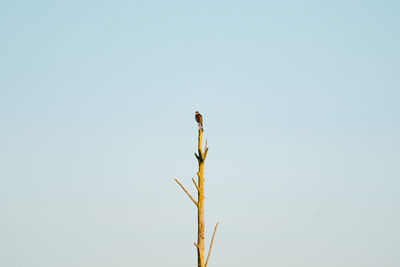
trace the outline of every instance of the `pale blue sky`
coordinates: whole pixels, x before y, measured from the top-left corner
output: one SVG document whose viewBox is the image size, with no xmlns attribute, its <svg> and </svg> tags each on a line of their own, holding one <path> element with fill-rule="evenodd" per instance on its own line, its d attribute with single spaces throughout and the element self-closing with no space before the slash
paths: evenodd
<svg viewBox="0 0 400 267">
<path fill-rule="evenodd" d="M 206 243 L 208 247 L 213 224 L 220 222 L 209 267 L 266 267 L 400 267 L 400 118 L 400 51 L 400 5 L 398 1 L 187 1 L 4 1 L 0 10 L 0 267 L 136 267 L 155 266 L 178 267 L 195 266 L 196 217 L 194 206 L 172 179 L 177 176 L 194 193 L 190 178 L 195 175 L 196 125 L 193 117 L 196 109 L 203 113 L 210 150 L 206 167 Z"/>
</svg>

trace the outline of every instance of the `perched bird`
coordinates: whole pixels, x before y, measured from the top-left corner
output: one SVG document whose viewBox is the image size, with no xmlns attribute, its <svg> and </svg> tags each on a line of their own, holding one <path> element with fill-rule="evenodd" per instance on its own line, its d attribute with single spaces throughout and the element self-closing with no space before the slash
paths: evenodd
<svg viewBox="0 0 400 267">
<path fill-rule="evenodd" d="M 203 129 L 203 121 L 202 116 L 197 110 L 195 114 L 195 119 L 199 126 L 199 128 L 200 126 L 202 131 Z"/>
</svg>

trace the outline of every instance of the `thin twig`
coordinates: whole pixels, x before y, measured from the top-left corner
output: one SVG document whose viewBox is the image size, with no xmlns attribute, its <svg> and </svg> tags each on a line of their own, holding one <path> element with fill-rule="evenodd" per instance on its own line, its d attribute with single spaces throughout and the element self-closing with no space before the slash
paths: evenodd
<svg viewBox="0 0 400 267">
<path fill-rule="evenodd" d="M 206 138 L 205 143 L 204 152 L 202 156 L 203 156 L 203 159 L 204 161 L 207 155 L 208 149 L 208 143 L 207 145 L 208 142 Z"/>
<path fill-rule="evenodd" d="M 192 176 L 192 180 L 196 187 L 199 192 L 200 190 L 194 178 Z"/>
<path fill-rule="evenodd" d="M 208 151 L 208 147 L 206 147 L 204 155 L 204 160 L 206 158 Z"/>
<path fill-rule="evenodd" d="M 179 181 L 175 178 L 175 181 L 178 183 L 188 196 L 189 196 L 196 206 L 198 206 L 197 200 L 196 202 L 195 200 L 190 194 Z"/>
<path fill-rule="evenodd" d="M 207 266 L 208 262 L 212 249 L 214 239 L 217 228 L 219 224 L 219 222 L 217 222 L 216 227 L 215 225 L 214 231 L 210 245 L 210 246 L 207 258 L 205 263 L 205 267 Z"/>
</svg>

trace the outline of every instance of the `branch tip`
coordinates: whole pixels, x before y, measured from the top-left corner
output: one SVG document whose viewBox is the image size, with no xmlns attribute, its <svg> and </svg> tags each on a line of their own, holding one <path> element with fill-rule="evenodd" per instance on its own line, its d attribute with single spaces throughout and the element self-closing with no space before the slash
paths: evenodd
<svg viewBox="0 0 400 267">
<path fill-rule="evenodd" d="M 192 176 L 192 180 L 196 187 L 199 192 L 200 190 L 194 178 Z"/>
<path fill-rule="evenodd" d="M 206 267 L 208 263 L 209 259 L 212 249 L 213 244 L 216 231 L 219 224 L 219 222 L 217 222 L 217 224 L 215 226 L 212 238 L 210 245 L 210 246 L 207 258 L 204 266 Z"/>
</svg>

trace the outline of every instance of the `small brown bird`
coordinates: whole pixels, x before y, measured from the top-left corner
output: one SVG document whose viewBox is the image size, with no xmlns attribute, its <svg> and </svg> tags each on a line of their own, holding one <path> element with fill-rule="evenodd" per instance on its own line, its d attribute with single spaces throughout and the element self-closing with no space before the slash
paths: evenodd
<svg viewBox="0 0 400 267">
<path fill-rule="evenodd" d="M 203 129 L 203 121 L 202 116 L 197 110 L 195 114 L 195 119 L 199 126 L 199 128 L 200 126 L 202 131 Z"/>
</svg>

